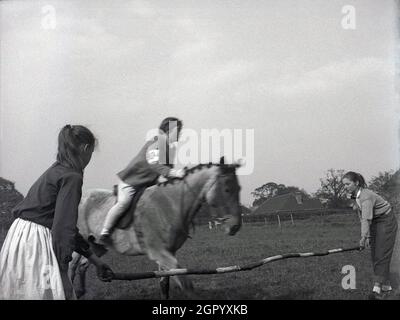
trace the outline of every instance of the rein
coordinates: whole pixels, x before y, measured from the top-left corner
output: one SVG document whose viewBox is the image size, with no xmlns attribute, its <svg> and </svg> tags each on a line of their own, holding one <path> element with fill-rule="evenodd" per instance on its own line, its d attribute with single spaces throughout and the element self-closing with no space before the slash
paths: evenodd
<svg viewBox="0 0 400 320">
<path fill-rule="evenodd" d="M 193 223 L 192 221 L 194 217 L 194 213 L 198 211 L 204 203 L 212 207 L 219 208 L 219 206 L 215 206 L 210 204 L 207 200 L 207 199 L 206 195 L 217 182 L 219 178 L 225 176 L 225 174 L 218 174 L 207 189 L 206 191 L 202 190 L 202 192 L 198 195 L 193 191 L 191 186 L 189 185 L 185 179 L 184 177 L 182 180 L 183 184 L 182 184 L 180 204 L 180 209 L 181 215 L 182 215 L 184 208 L 184 200 L 185 196 L 184 189 L 184 185 L 186 185 L 188 190 L 195 198 L 193 202 L 195 208 L 193 213 L 191 213 L 192 217 L 190 223 L 194 224 Z M 191 238 L 188 232 L 187 231 L 187 235 L 190 239 Z M 213 220 L 216 220 L 216 218 L 212 216 Z"/>
<path fill-rule="evenodd" d="M 194 196 L 194 200 L 192 205 L 189 209 L 188 208 L 189 212 L 188 216 L 190 220 L 189 223 L 194 227 L 193 221 L 195 214 L 202 206 L 205 203 L 211 207 L 218 209 L 221 207 L 226 207 L 225 205 L 221 206 L 217 205 L 211 205 L 208 201 L 206 196 L 213 186 L 217 183 L 219 178 L 227 175 L 224 171 L 217 174 L 213 181 L 209 185 L 205 191 L 204 188 L 205 184 L 199 195 L 193 191 L 193 187 L 186 181 L 186 177 L 195 170 L 207 166 L 208 169 L 212 166 L 216 166 L 219 167 L 224 165 L 222 164 L 200 164 L 193 168 L 187 169 L 183 178 L 173 178 L 169 179 L 165 182 L 162 182 L 157 185 L 165 185 L 169 183 L 174 180 L 179 180 L 183 182 L 182 185 L 180 199 L 180 215 L 183 216 L 185 200 L 185 194 L 184 189 L 185 185 L 190 193 Z M 191 238 L 188 231 L 186 231 L 183 225 L 181 231 L 186 234 L 187 237 Z M 215 215 L 211 214 L 212 220 L 223 220 L 223 218 L 218 219 Z"/>
</svg>

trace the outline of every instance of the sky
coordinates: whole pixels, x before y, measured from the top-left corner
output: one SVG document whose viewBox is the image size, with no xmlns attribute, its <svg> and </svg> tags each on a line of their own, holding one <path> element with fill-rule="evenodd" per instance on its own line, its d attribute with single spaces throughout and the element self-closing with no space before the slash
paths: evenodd
<svg viewBox="0 0 400 320">
<path fill-rule="evenodd" d="M 117 182 L 115 174 L 123 169 L 144 143 L 149 130 L 157 127 L 165 116 L 176 116 L 182 119 L 187 132 L 200 134 L 204 130 L 242 130 L 246 163 L 239 173 L 242 204 L 249 205 L 253 199 L 250 193 L 257 187 L 271 181 L 300 187 L 313 194 L 319 187 L 320 179 L 329 168 L 359 171 L 368 179 L 380 172 L 399 168 L 399 98 L 398 91 L 399 61 L 398 9 L 395 1 L 360 0 L 356 1 L 293 0 L 269 1 L 264 0 L 174 1 L 22 1 L 0 1 L 0 176 L 16 182 L 16 188 L 25 194 L 33 183 L 53 162 L 56 155 L 58 131 L 66 124 L 84 124 L 98 136 L 99 144 L 85 173 L 84 188 L 109 188 Z M 213 154 L 211 161 L 217 161 L 222 154 Z M 229 161 L 239 160 L 233 154 Z"/>
</svg>

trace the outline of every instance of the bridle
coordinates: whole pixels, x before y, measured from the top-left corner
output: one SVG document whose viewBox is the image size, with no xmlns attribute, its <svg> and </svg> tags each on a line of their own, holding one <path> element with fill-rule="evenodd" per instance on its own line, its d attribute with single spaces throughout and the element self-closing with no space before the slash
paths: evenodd
<svg viewBox="0 0 400 320">
<path fill-rule="evenodd" d="M 198 195 L 196 194 L 186 180 L 186 176 L 182 179 L 183 183 L 181 193 L 181 208 L 180 206 L 181 213 L 183 212 L 184 200 L 184 190 L 183 186 L 186 185 L 189 192 L 196 198 L 193 202 L 194 212 L 190 214 L 193 215 L 205 204 L 212 208 L 217 209 L 225 208 L 226 205 L 219 206 L 214 204 L 209 203 L 207 199 L 207 195 L 217 182 L 220 178 L 228 176 L 227 174 L 223 173 L 219 173 L 209 185 L 206 190 L 202 190 L 202 192 Z M 215 215 L 211 215 L 212 219 L 221 222 L 225 221 L 228 218 L 219 217 L 215 217 Z M 224 203 L 224 201 L 221 202 Z"/>
</svg>

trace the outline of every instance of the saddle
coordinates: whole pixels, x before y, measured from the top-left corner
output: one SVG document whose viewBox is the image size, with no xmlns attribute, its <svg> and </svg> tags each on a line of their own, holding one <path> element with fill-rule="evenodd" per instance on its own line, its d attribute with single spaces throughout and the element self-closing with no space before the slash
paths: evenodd
<svg viewBox="0 0 400 320">
<path fill-rule="evenodd" d="M 120 229 L 125 229 L 129 227 L 133 221 L 135 212 L 136 206 L 139 200 L 146 189 L 147 188 L 139 188 L 134 195 L 131 204 L 127 210 L 125 211 L 117 221 L 115 228 Z M 113 189 L 113 193 L 115 196 L 116 202 L 118 198 L 118 186 L 114 185 Z"/>
</svg>

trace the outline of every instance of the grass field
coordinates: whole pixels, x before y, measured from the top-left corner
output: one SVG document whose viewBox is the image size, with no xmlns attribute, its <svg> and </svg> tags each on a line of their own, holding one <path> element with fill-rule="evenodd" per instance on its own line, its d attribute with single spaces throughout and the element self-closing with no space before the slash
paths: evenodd
<svg viewBox="0 0 400 320">
<path fill-rule="evenodd" d="M 323 257 L 297 258 L 273 262 L 251 271 L 217 275 L 190 275 L 199 299 L 258 299 L 365 299 L 372 287 L 372 268 L 368 250 L 361 252 L 340 253 Z M 177 257 L 182 267 L 211 268 L 254 262 L 266 257 L 282 253 L 318 251 L 335 248 L 357 246 L 360 232 L 359 223 L 355 215 L 334 215 L 321 218 L 317 217 L 295 222 L 295 226 L 286 221 L 280 230 L 277 225 L 245 224 L 236 236 L 230 237 L 225 235 L 220 231 L 210 230 L 205 226 L 198 226 L 192 238 L 188 240 L 178 253 Z M 90 266 L 88 274 L 88 292 L 84 299 L 160 299 L 158 279 L 150 279 L 134 281 L 114 281 L 110 283 L 103 283 L 96 279 L 94 267 Z M 126 257 L 111 253 L 103 259 L 117 272 L 140 272 L 157 270 L 156 264 L 143 257 Z M 344 290 L 341 284 L 344 276 L 341 272 L 344 265 L 353 265 L 356 271 L 356 290 Z M 171 299 L 188 299 L 171 280 Z"/>
<path fill-rule="evenodd" d="M 250 271 L 216 275 L 191 275 L 198 299 L 223 300 L 237 299 L 241 300 L 252 299 L 262 300 L 267 299 L 365 299 L 372 287 L 372 268 L 368 250 L 329 255 L 322 257 L 296 258 L 273 262 Z M 277 225 L 247 224 L 233 237 L 227 236 L 218 230 L 209 230 L 207 226 L 197 226 L 195 232 L 180 250 L 177 256 L 182 267 L 205 268 L 213 268 L 255 262 L 266 257 L 284 253 L 297 252 L 322 251 L 335 248 L 357 246 L 360 232 L 359 222 L 355 214 L 318 216 L 303 220 L 295 220 L 295 226 L 289 221 L 285 221 L 280 229 Z M 98 280 L 95 274 L 95 270 L 93 266 L 88 269 L 87 284 L 88 292 L 82 299 L 160 299 L 158 279 L 151 279 L 132 281 L 114 281 L 110 283 L 104 283 Z M 103 258 L 116 272 L 140 272 L 157 270 L 156 264 L 143 257 L 126 257 L 111 252 Z M 353 265 L 356 271 L 356 289 L 344 290 L 341 284 L 344 276 L 341 272 L 344 265 Z M 171 280 L 171 299 L 188 299 Z"/>
</svg>

